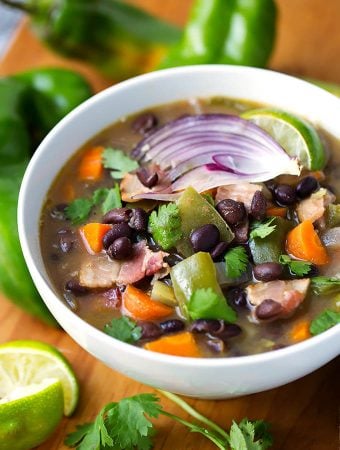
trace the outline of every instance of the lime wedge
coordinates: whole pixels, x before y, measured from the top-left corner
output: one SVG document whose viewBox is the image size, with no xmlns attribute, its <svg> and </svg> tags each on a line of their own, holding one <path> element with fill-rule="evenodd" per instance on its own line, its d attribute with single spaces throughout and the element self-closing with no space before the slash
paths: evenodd
<svg viewBox="0 0 340 450">
<path fill-rule="evenodd" d="M 75 408 L 78 401 L 79 393 L 79 388 L 77 380 L 72 368 L 69 363 L 61 353 L 55 348 L 47 344 L 38 341 L 20 340 L 0 345 L 0 399 L 6 398 L 10 399 L 15 392 L 19 389 L 29 389 L 30 385 L 36 385 L 52 379 L 60 381 L 62 386 L 64 401 L 64 414 L 67 416 L 71 415 Z"/>
<path fill-rule="evenodd" d="M 291 157 L 296 157 L 304 167 L 310 170 L 320 170 L 324 168 L 326 161 L 325 149 L 317 132 L 314 127 L 304 120 L 289 113 L 283 111 L 272 109 L 254 109 L 241 114 L 243 118 L 250 120 L 269 134 L 276 140 Z"/>
<path fill-rule="evenodd" d="M 27 450 L 36 447 L 47 439 L 56 428 L 62 418 L 64 405 L 62 383 L 56 379 L 47 379 L 40 383 L 35 383 L 28 386 L 21 386 L 16 388 L 9 393 L 7 397 L 3 397 L 0 401 L 0 450 Z M 2 369 L 2 362 L 1 360 L 0 367 Z M 1 369 L 1 378 L 3 376 Z"/>
</svg>

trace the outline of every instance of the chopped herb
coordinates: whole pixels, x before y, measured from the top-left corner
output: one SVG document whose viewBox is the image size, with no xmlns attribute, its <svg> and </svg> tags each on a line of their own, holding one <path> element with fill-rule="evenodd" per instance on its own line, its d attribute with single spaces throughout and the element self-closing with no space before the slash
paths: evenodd
<svg viewBox="0 0 340 450">
<path fill-rule="evenodd" d="M 310 327 L 310 333 L 313 335 L 317 335 L 340 323 L 340 312 L 336 312 L 328 309 L 322 312 L 322 313 L 312 320 Z"/>
<path fill-rule="evenodd" d="M 235 322 L 237 318 L 236 312 L 229 306 L 225 298 L 221 295 L 217 293 L 210 288 L 206 289 L 202 288 L 194 291 L 189 300 L 187 307 L 189 315 L 193 320 L 202 319 L 213 319 L 224 320 L 228 322 Z"/>
<path fill-rule="evenodd" d="M 305 261 L 299 261 L 293 260 L 287 255 L 280 255 L 279 260 L 280 263 L 288 266 L 291 272 L 292 273 L 298 276 L 302 276 L 306 275 L 310 272 L 312 264 L 312 263 Z"/>
<path fill-rule="evenodd" d="M 260 221 L 256 221 L 252 223 L 250 237 L 251 239 L 258 237 L 262 239 L 268 236 L 275 230 L 277 225 L 276 224 L 272 225 L 273 221 L 275 221 L 275 217 L 271 217 L 262 222 Z"/>
<path fill-rule="evenodd" d="M 93 192 L 92 199 L 92 204 L 95 205 L 102 204 L 106 198 L 108 194 L 109 189 L 107 188 L 99 188 L 101 189 L 97 189 Z"/>
<path fill-rule="evenodd" d="M 106 148 L 103 153 L 103 162 L 104 168 L 112 169 L 111 176 L 116 179 L 122 179 L 126 173 L 134 170 L 138 168 L 139 166 L 138 162 L 132 159 L 128 156 L 122 151 L 118 149 Z"/>
<path fill-rule="evenodd" d="M 65 209 L 65 214 L 67 219 L 71 220 L 73 224 L 79 224 L 85 221 L 88 217 L 91 211 L 93 204 L 92 200 L 84 198 L 78 198 L 71 202 Z"/>
<path fill-rule="evenodd" d="M 103 202 L 102 206 L 102 210 L 103 214 L 105 214 L 112 209 L 116 208 L 120 208 L 122 207 L 122 203 L 121 198 L 119 185 L 117 183 L 114 188 L 108 190 L 105 200 Z"/>
<path fill-rule="evenodd" d="M 311 279 L 311 284 L 313 292 L 318 295 L 326 295 L 335 294 L 339 292 L 340 292 L 340 278 L 332 277 L 318 276 L 320 277 L 315 277 Z"/>
<path fill-rule="evenodd" d="M 116 319 L 112 319 L 110 323 L 106 324 L 104 327 L 104 332 L 109 335 L 123 342 L 130 343 L 134 343 L 140 339 L 142 330 L 134 321 L 125 316 Z"/>
<path fill-rule="evenodd" d="M 142 394 L 122 399 L 118 402 L 109 403 L 101 410 L 93 423 L 77 426 L 77 430 L 66 437 L 65 444 L 72 447 L 77 447 L 78 450 L 108 449 L 119 450 L 148 450 L 153 447 L 151 438 L 155 435 L 154 425 L 149 419 L 158 417 L 162 415 L 169 417 L 187 427 L 193 432 L 199 433 L 212 442 L 221 450 L 267 450 L 272 444 L 272 438 L 268 431 L 268 425 L 263 421 L 249 421 L 245 418 L 238 424 L 234 421 L 229 434 L 218 425 L 199 413 L 181 398 L 176 395 L 163 391 L 159 391 L 204 425 L 194 424 L 164 410 L 160 404 L 159 399 L 153 394 Z"/>
<path fill-rule="evenodd" d="M 153 236 L 155 240 L 162 248 L 166 250 L 172 248 L 179 241 L 182 236 L 181 225 L 181 221 L 180 214 L 178 206 L 174 203 L 169 203 L 168 205 L 164 205 L 159 207 L 157 212 L 155 211 L 152 212 L 149 219 L 149 231 Z"/>
<path fill-rule="evenodd" d="M 225 255 L 225 264 L 226 274 L 228 278 L 233 279 L 239 278 L 239 277 L 246 272 L 249 262 L 247 253 L 244 247 L 240 246 L 230 249 Z"/>
</svg>

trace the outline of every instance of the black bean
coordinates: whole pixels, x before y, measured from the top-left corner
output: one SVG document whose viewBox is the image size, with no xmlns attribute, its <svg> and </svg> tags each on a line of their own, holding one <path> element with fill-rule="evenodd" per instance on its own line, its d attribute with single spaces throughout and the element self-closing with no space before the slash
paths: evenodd
<svg viewBox="0 0 340 450">
<path fill-rule="evenodd" d="M 281 205 L 292 205 L 296 200 L 296 195 L 295 190 L 292 186 L 285 184 L 281 184 L 277 186 L 276 187 L 274 191 L 275 200 Z"/>
<path fill-rule="evenodd" d="M 234 306 L 243 308 L 247 306 L 246 294 L 244 290 L 240 288 L 236 287 L 228 291 L 227 295 L 228 303 L 229 303 Z"/>
<path fill-rule="evenodd" d="M 314 192 L 319 188 L 319 184 L 317 180 L 313 177 L 311 176 L 307 176 L 300 181 L 296 187 L 296 193 L 298 197 L 302 199 L 306 198 Z"/>
<path fill-rule="evenodd" d="M 239 224 L 233 227 L 234 237 L 234 241 L 238 243 L 245 243 L 248 241 L 249 235 L 249 223 L 247 220 L 246 222 Z"/>
<path fill-rule="evenodd" d="M 209 348 L 216 353 L 222 353 L 224 350 L 225 345 L 223 341 L 223 340 L 217 338 L 207 339 L 206 343 Z"/>
<path fill-rule="evenodd" d="M 236 324 L 231 324 L 221 321 L 223 325 L 221 327 L 218 331 L 210 333 L 213 335 L 223 340 L 228 340 L 228 339 L 239 335 L 242 331 L 241 327 Z"/>
<path fill-rule="evenodd" d="M 265 218 L 266 216 L 267 201 L 263 193 L 259 190 L 257 191 L 256 191 L 252 199 L 251 205 L 250 208 L 250 214 L 257 220 L 261 220 Z"/>
<path fill-rule="evenodd" d="M 114 208 L 106 213 L 103 217 L 102 219 L 102 223 L 109 224 L 115 224 L 124 222 L 128 222 L 130 219 L 131 213 L 131 209 L 127 208 Z"/>
<path fill-rule="evenodd" d="M 254 275 L 257 280 L 264 281 L 266 282 L 278 279 L 282 275 L 283 269 L 282 265 L 278 263 L 274 262 L 266 262 L 268 263 L 264 263 L 256 265 L 253 270 Z"/>
<path fill-rule="evenodd" d="M 133 131 L 137 132 L 144 135 L 151 131 L 154 127 L 156 127 L 158 123 L 158 119 L 157 118 L 154 114 L 150 113 L 145 113 L 140 115 L 133 121 L 132 126 Z"/>
<path fill-rule="evenodd" d="M 191 232 L 190 237 L 190 241 L 195 252 L 203 251 L 208 252 L 217 245 L 220 239 L 220 234 L 218 229 L 215 225 L 211 224 L 207 224 L 200 227 Z"/>
<path fill-rule="evenodd" d="M 138 231 L 143 231 L 147 230 L 148 222 L 148 214 L 141 208 L 134 208 L 136 209 L 132 209 L 131 216 L 129 222 L 129 226 L 134 229 Z"/>
<path fill-rule="evenodd" d="M 129 237 L 129 239 L 132 235 L 132 230 L 127 223 L 122 222 L 118 224 L 114 224 L 110 230 L 105 234 L 102 240 L 104 249 L 108 249 L 111 244 L 117 239 L 121 237 Z"/>
<path fill-rule="evenodd" d="M 129 258 L 132 255 L 133 249 L 131 241 L 128 237 L 121 237 L 119 238 L 118 238 L 111 244 L 107 250 L 107 253 L 110 258 L 113 259 L 121 260 Z"/>
<path fill-rule="evenodd" d="M 175 266 L 177 264 L 183 260 L 183 257 L 175 253 L 173 253 L 169 255 L 165 257 L 164 256 L 164 261 L 171 267 Z"/>
<path fill-rule="evenodd" d="M 281 314 L 282 310 L 282 305 L 274 300 L 270 299 L 265 299 L 264 301 L 255 308 L 255 314 L 258 319 L 263 320 L 273 319 L 277 317 Z"/>
<path fill-rule="evenodd" d="M 137 324 L 141 329 L 141 338 L 139 339 L 155 339 L 162 335 L 162 330 L 158 324 L 154 322 L 148 321 L 138 321 Z"/>
<path fill-rule="evenodd" d="M 226 242 L 219 242 L 210 252 L 210 254 L 212 258 L 215 262 L 217 260 L 222 256 L 223 256 L 226 251 L 227 251 L 228 245 Z"/>
<path fill-rule="evenodd" d="M 244 203 L 240 202 L 230 199 L 224 199 L 219 202 L 216 206 L 216 208 L 222 217 L 227 223 L 231 225 L 235 225 L 244 221 L 247 215 Z"/>
<path fill-rule="evenodd" d="M 59 204 L 54 207 L 50 212 L 50 215 L 52 219 L 61 220 L 66 220 L 65 211 L 65 210 L 68 205 L 63 203 L 64 204 Z"/>
<path fill-rule="evenodd" d="M 65 290 L 73 293 L 74 295 L 78 296 L 85 295 L 89 293 L 89 289 L 85 286 L 83 286 L 78 282 L 80 281 L 73 279 L 71 279 L 67 281 L 65 285 Z"/>
<path fill-rule="evenodd" d="M 155 186 L 158 182 L 158 175 L 156 171 L 149 170 L 148 168 L 142 167 L 136 171 L 136 174 L 140 182 L 146 187 L 150 188 L 150 189 Z"/>
<path fill-rule="evenodd" d="M 160 326 L 163 332 L 163 333 L 168 334 L 166 333 L 171 333 L 183 330 L 185 327 L 185 325 L 183 321 L 178 319 L 171 319 L 160 323 Z"/>
<path fill-rule="evenodd" d="M 213 333 L 221 329 L 221 323 L 222 321 L 214 319 L 198 319 L 191 323 L 190 329 L 192 332 L 201 333 Z"/>
</svg>

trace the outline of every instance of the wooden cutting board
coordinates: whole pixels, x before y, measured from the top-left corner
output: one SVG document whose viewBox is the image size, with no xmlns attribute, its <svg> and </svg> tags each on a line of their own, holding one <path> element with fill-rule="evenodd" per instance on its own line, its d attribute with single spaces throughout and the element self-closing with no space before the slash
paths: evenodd
<svg viewBox="0 0 340 450">
<path fill-rule="evenodd" d="M 335 360 L 312 374 L 280 388 L 232 400 L 215 401 L 187 400 L 198 410 L 225 427 L 229 427 L 233 419 L 237 421 L 244 417 L 252 419 L 264 419 L 270 422 L 275 440 L 274 450 L 334 450 L 338 449 L 339 362 Z M 92 421 L 102 406 L 109 402 L 142 392 L 149 392 L 153 390 L 108 368 L 81 349 L 64 331 L 50 328 L 24 313 L 4 299 L 0 297 L 0 342 L 16 339 L 37 339 L 56 345 L 72 363 L 81 383 L 81 398 L 76 412 L 71 419 L 64 419 L 51 438 L 40 446 L 39 450 L 65 449 L 63 441 L 67 433 L 71 432 L 76 424 Z M 340 83 L 340 0 L 278 0 L 279 10 L 279 25 L 276 49 L 270 67 L 283 71 Z M 32 67 L 58 65 L 76 68 L 89 79 L 97 91 L 109 85 L 110 81 L 101 76 L 94 70 L 78 62 L 66 60 L 50 52 L 35 39 L 25 21 L 19 28 L 8 52 L 0 63 L 0 75 L 9 74 Z M 161 418 L 157 423 L 158 433 L 155 442 L 155 450 L 207 450 L 216 448 L 201 436 L 190 433 L 182 426 L 166 418 Z M 191 0 L 135 0 L 134 3 L 141 5 L 156 14 L 180 24 L 184 24 Z M 188 419 L 179 409 L 163 398 L 162 403 L 167 410 Z"/>
</svg>

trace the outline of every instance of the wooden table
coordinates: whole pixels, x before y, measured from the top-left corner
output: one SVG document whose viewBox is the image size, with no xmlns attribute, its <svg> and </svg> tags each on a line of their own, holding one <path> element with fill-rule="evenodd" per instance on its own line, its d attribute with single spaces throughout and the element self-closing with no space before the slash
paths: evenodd
<svg viewBox="0 0 340 450">
<path fill-rule="evenodd" d="M 280 388 L 236 399 L 220 401 L 204 401 L 188 399 L 193 406 L 223 426 L 229 427 L 232 419 L 239 420 L 243 417 L 265 419 L 272 423 L 272 429 L 275 439 L 274 450 L 336 450 L 338 446 L 337 415 L 339 392 L 339 361 L 334 361 L 312 374 Z M 56 345 L 71 362 L 79 378 L 81 386 L 80 404 L 72 419 L 64 419 L 54 434 L 39 450 L 64 449 L 63 441 L 66 434 L 75 428 L 76 424 L 92 420 L 103 405 L 110 401 L 142 392 L 152 391 L 148 387 L 127 378 L 108 368 L 81 349 L 65 332 L 47 327 L 19 310 L 4 299 L 0 297 L 0 342 L 16 339 L 37 339 Z M 277 46 L 271 62 L 271 68 L 340 83 L 340 0 L 278 0 L 280 13 Z M 0 63 L 0 75 L 10 74 L 30 67 L 51 65 L 68 66 L 79 69 L 91 82 L 97 91 L 111 83 L 93 70 L 78 62 L 66 61 L 48 51 L 31 35 L 25 22 L 19 29 L 8 53 Z M 188 432 L 183 426 L 162 417 L 157 423 L 158 433 L 155 446 L 156 450 L 207 450 L 215 447 L 202 437 Z M 163 17 L 178 23 L 184 23 L 191 0 L 135 0 L 134 2 Z M 178 408 L 164 399 L 161 403 L 171 412 L 185 416 Z"/>
</svg>

